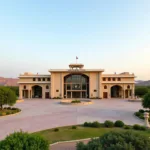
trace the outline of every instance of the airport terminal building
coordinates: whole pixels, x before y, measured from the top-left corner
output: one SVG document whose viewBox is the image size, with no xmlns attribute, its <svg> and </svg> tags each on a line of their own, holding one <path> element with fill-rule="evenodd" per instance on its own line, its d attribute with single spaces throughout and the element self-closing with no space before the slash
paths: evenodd
<svg viewBox="0 0 150 150">
<path fill-rule="evenodd" d="M 26 98 L 30 99 L 34 98 L 49 99 L 58 98 L 69 99 L 84 98 L 82 99 L 89 98 L 124 98 L 129 98 L 134 97 L 135 80 L 135 75 L 127 72 L 124 72 L 120 74 L 104 74 L 104 70 L 102 69 L 84 69 L 84 65 L 82 64 L 70 64 L 68 69 L 53 69 L 49 70 L 49 74 L 45 75 L 35 74 L 29 73 L 27 72 L 19 76 L 19 91 L 20 99 L 26 99 Z"/>
</svg>

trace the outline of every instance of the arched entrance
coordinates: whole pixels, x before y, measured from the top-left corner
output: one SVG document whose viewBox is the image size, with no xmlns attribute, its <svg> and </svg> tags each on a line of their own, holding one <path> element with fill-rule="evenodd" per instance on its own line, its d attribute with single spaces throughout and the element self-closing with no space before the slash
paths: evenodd
<svg viewBox="0 0 150 150">
<path fill-rule="evenodd" d="M 65 77 L 64 78 L 64 98 L 89 98 L 89 77 L 83 74 L 70 74 Z"/>
<path fill-rule="evenodd" d="M 42 98 L 42 88 L 43 87 L 36 85 L 32 87 L 32 98 Z"/>
<path fill-rule="evenodd" d="M 122 90 L 122 87 L 118 85 L 115 85 L 111 87 L 111 98 L 122 98 L 122 92 L 123 94 Z"/>
</svg>

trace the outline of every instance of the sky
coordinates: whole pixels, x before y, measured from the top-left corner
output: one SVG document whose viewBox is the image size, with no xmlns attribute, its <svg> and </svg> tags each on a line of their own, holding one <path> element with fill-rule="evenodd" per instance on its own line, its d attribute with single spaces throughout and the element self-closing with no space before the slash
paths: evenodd
<svg viewBox="0 0 150 150">
<path fill-rule="evenodd" d="M 20 73 L 29 72 L 44 74 L 49 74 L 48 69 L 66 69 L 70 63 L 76 63 L 76 56 L 78 56 L 78 63 L 83 63 L 87 69 L 105 69 L 105 73 L 115 73 L 128 72 L 133 73 L 137 76 L 136 80 L 150 80 L 150 0 L 73 0 L 7 0 L 3 1 L 0 1 L 0 76 L 7 77 L 18 77 Z"/>
</svg>

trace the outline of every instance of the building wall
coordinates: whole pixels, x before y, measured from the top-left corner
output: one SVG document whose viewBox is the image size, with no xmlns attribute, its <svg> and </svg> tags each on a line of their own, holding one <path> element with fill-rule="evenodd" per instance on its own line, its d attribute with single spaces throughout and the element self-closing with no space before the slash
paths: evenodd
<svg viewBox="0 0 150 150">
<path fill-rule="evenodd" d="M 111 87 L 115 85 L 118 85 L 123 88 L 120 94 L 125 98 L 125 94 L 126 90 L 130 90 L 128 88 L 128 84 L 130 87 L 130 89 L 132 93 L 132 97 L 134 97 L 134 91 L 135 87 L 134 80 L 134 75 L 128 74 L 113 74 L 107 75 L 102 74 L 102 72 L 94 72 L 90 71 L 92 72 L 88 72 L 82 73 L 89 77 L 89 97 L 92 98 L 104 98 L 104 92 L 108 93 L 107 94 L 107 98 L 111 98 Z M 42 98 L 45 98 L 45 92 L 49 92 L 49 96 L 52 98 L 57 97 L 62 97 L 63 99 L 64 93 L 64 77 L 69 74 L 71 73 L 69 72 L 51 72 L 51 76 L 49 76 L 51 79 L 51 81 L 47 82 L 48 81 L 43 82 L 41 79 L 41 81 L 37 81 L 36 79 L 36 84 L 33 80 L 33 76 L 32 78 L 26 77 L 21 77 L 19 80 L 19 90 L 21 100 L 22 98 L 22 92 L 24 88 L 24 85 L 26 85 L 26 90 L 29 92 L 27 93 L 29 98 L 32 98 L 32 86 L 37 85 L 41 86 L 42 88 Z M 36 78 L 48 78 L 48 76 L 36 76 Z M 49 85 L 50 89 L 46 89 L 46 85 Z M 112 78 L 111 81 L 108 81 L 108 78 Z M 115 78 L 116 78 L 116 81 L 113 81 L 112 79 Z M 107 89 L 104 89 L 105 84 L 107 87 Z M 103 78 L 106 78 L 106 81 L 103 81 Z M 117 79 L 119 78 L 122 80 L 118 81 Z"/>
</svg>

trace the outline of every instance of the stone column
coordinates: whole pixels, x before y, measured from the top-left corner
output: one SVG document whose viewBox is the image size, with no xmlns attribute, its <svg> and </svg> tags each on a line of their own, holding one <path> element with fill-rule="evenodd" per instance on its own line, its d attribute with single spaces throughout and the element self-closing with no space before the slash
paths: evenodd
<svg viewBox="0 0 150 150">
<path fill-rule="evenodd" d="M 23 96 L 22 94 L 23 94 L 21 86 L 19 86 L 19 98 L 20 100 L 24 97 Z"/>
<path fill-rule="evenodd" d="M 28 98 L 30 98 L 30 90 L 28 90 Z"/>
<path fill-rule="evenodd" d="M 148 128 L 150 128 L 150 125 L 148 120 L 149 118 L 149 113 L 145 112 L 144 114 L 145 122 L 145 126 Z"/>
<path fill-rule="evenodd" d="M 42 99 L 45 99 L 45 86 L 42 86 Z"/>
<path fill-rule="evenodd" d="M 135 93 L 134 95 L 135 92 L 134 93 L 135 90 L 134 86 L 133 84 L 132 91 L 132 98 L 136 97 L 135 96 Z"/>
<path fill-rule="evenodd" d="M 107 86 L 108 90 L 108 97 L 110 100 L 111 96 L 111 86 L 109 85 Z"/>
</svg>

